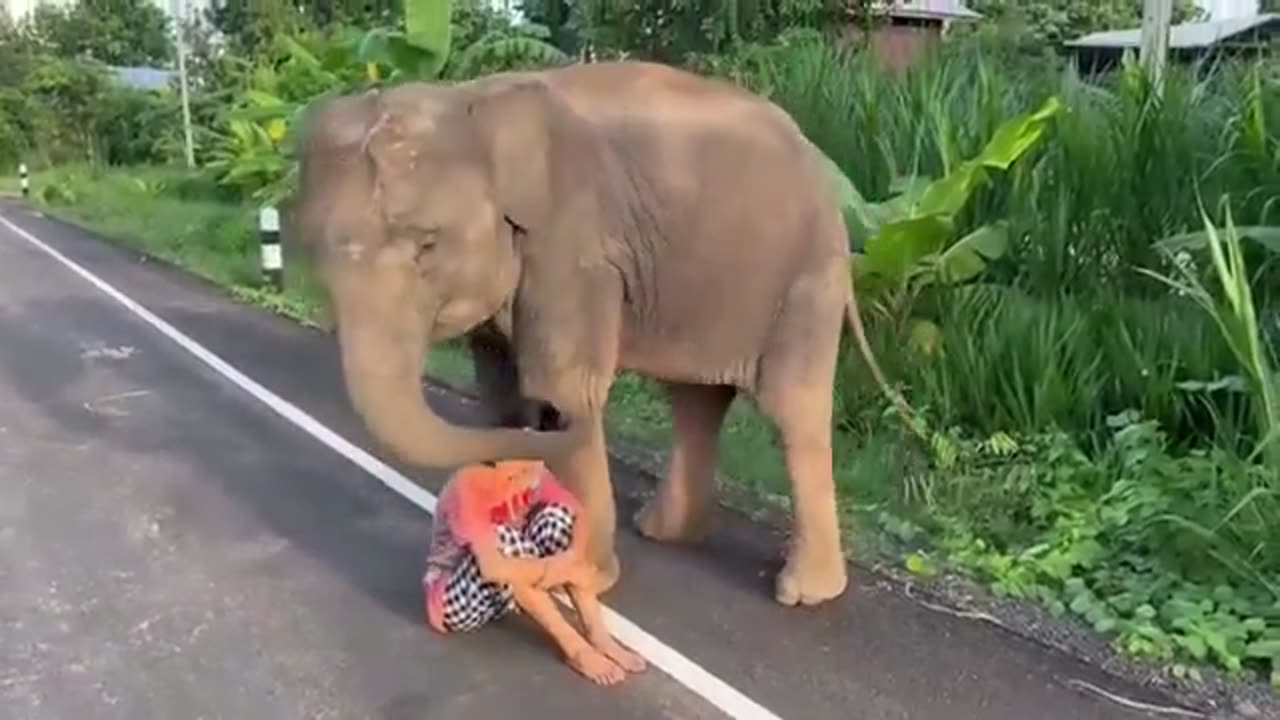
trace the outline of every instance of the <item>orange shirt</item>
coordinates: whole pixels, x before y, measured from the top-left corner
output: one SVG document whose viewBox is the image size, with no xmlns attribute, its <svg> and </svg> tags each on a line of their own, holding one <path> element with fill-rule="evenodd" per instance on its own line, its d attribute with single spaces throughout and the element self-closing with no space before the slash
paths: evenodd
<svg viewBox="0 0 1280 720">
<path fill-rule="evenodd" d="M 426 598 L 428 622 L 437 630 L 443 632 L 443 593 L 448 578 L 464 557 L 470 545 L 484 533 L 494 533 L 498 525 L 523 525 L 528 509 L 542 503 L 554 503 L 566 505 L 577 516 L 581 507 L 578 501 L 540 461 L 508 461 L 489 465 L 471 465 L 460 469 L 449 479 L 439 496 L 423 582 Z"/>
</svg>

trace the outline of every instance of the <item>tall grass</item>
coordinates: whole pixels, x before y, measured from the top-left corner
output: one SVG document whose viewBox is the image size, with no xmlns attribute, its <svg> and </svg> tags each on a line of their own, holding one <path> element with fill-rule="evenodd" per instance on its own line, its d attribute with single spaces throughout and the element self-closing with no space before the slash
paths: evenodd
<svg viewBox="0 0 1280 720">
<path fill-rule="evenodd" d="M 1150 244 L 1157 238 L 1200 227 L 1196 201 L 1197 189 L 1210 203 L 1229 193 L 1240 225 L 1280 223 L 1280 64 L 1240 62 L 1171 67 L 1163 95 L 1154 93 L 1132 66 L 1101 77 L 1083 77 L 1067 62 L 1044 60 L 1015 64 L 998 62 L 981 44 L 956 42 L 901 75 L 880 72 L 868 55 L 843 51 L 821 42 L 799 42 L 789 46 L 748 49 L 732 73 L 743 83 L 780 103 L 871 199 L 885 196 L 895 176 L 922 173 L 935 176 L 977 151 L 1003 119 L 1058 95 L 1069 109 L 1037 160 L 1021 165 L 1008 180 L 975 199 L 972 216 L 1006 215 L 1019 241 L 1007 272 L 1016 272 L 1027 291 L 1054 294 L 1065 288 L 1152 287 L 1131 271 L 1158 259 Z"/>
<path fill-rule="evenodd" d="M 943 329 L 941 350 L 929 358 L 913 356 L 894 338 L 880 337 L 877 345 L 917 403 L 928 407 L 940 421 L 990 431 L 1062 428 L 1079 437 L 1107 437 L 1106 416 L 1130 408 L 1160 422 L 1181 445 L 1209 441 L 1233 445 L 1239 432 L 1251 432 L 1247 401 L 1220 380 L 1238 370 L 1227 344 L 1194 305 L 1136 270 L 1169 265 L 1154 243 L 1163 237 L 1201 229 L 1198 200 L 1227 203 L 1241 225 L 1280 224 L 1280 64 L 1244 61 L 1170 67 L 1163 93 L 1155 93 L 1132 64 L 1098 77 L 1084 77 L 1068 63 L 1042 58 L 1011 64 L 979 43 L 957 42 L 903 74 L 881 72 L 870 57 L 804 39 L 779 46 L 746 48 L 727 73 L 782 105 L 870 199 L 886 197 L 895 178 L 916 174 L 938 176 L 979 150 L 1003 120 L 1057 95 L 1067 107 L 1038 151 L 974 198 L 961 223 L 971 227 L 1000 218 L 1008 222 L 1014 243 L 1008 256 L 990 268 L 981 285 L 937 297 L 931 313 Z M 852 359 L 842 367 L 839 398 L 848 412 L 866 407 L 873 395 L 861 364 Z M 1280 262 L 1257 263 L 1252 285 L 1265 316 L 1280 297 Z"/>
</svg>

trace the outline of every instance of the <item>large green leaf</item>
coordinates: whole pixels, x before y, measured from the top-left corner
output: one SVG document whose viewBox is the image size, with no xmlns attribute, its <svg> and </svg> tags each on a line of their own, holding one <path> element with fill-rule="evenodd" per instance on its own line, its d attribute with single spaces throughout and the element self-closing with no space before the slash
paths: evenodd
<svg viewBox="0 0 1280 720">
<path fill-rule="evenodd" d="M 958 284 L 969 280 L 981 273 L 989 262 L 1004 255 L 1008 247 L 1008 229 L 1005 223 L 1000 222 L 978 228 L 952 245 L 940 254 L 937 263 L 939 278 L 946 284 Z"/>
<path fill-rule="evenodd" d="M 276 105 L 252 105 L 227 111 L 226 116 L 228 120 L 236 121 L 267 122 L 275 119 L 291 116 L 295 106 L 291 104 L 278 104 Z"/>
<path fill-rule="evenodd" d="M 926 176 L 909 175 L 897 177 L 890 183 L 889 190 L 892 196 L 886 200 L 869 204 L 873 218 L 878 225 L 899 221 L 916 215 L 916 206 L 923 192 L 932 184 L 933 179 Z"/>
<path fill-rule="evenodd" d="M 927 257 L 941 250 L 953 231 L 953 225 L 950 217 L 942 215 L 929 215 L 921 217 L 911 218 L 887 224 L 867 242 L 865 249 L 866 261 L 864 267 L 866 271 L 897 279 L 905 277 L 911 268 Z"/>
<path fill-rule="evenodd" d="M 986 168 L 1006 170 L 1041 138 L 1049 121 L 1064 108 L 1055 95 L 1049 98 L 1039 109 L 1013 117 L 1000 125 L 978 156 L 957 166 L 950 174 L 930 184 L 922 194 L 914 212 L 921 214 L 939 213 L 952 214 L 959 213 L 977 186 L 987 178 Z"/>
<path fill-rule="evenodd" d="M 405 0 L 405 38 L 409 43 L 427 52 L 428 56 L 424 63 L 416 69 L 420 77 L 434 77 L 438 75 L 448 58 L 451 48 L 451 14 L 452 4 L 451 0 Z"/>
<path fill-rule="evenodd" d="M 1035 111 L 1010 119 L 998 128 L 977 159 L 984 166 L 1006 171 L 1018 158 L 1039 141 L 1050 120 L 1065 108 L 1056 96 L 1051 96 Z"/>
<path fill-rule="evenodd" d="M 919 277 L 949 283 L 966 282 L 982 272 L 988 262 L 1007 252 L 1007 229 L 1001 224 L 982 227 L 948 247 L 954 228 L 955 217 L 965 206 L 976 187 L 985 180 L 989 168 L 1005 170 L 1040 140 L 1048 122 L 1064 108 L 1054 96 L 1037 109 L 1012 118 L 1001 125 L 979 155 L 957 166 L 944 177 L 933 180 L 912 176 L 897 178 L 891 188 L 899 193 L 889 200 L 878 204 L 867 203 L 828 158 L 828 167 L 850 224 L 850 234 L 871 233 L 865 244 L 865 256 L 856 264 L 855 273 L 863 277 L 879 276 L 901 287 Z"/>
<path fill-rule="evenodd" d="M 387 39 L 388 31 L 383 28 L 375 28 L 364 34 L 360 39 L 355 48 L 355 57 L 360 63 L 371 62 L 389 64 L 389 52 L 387 46 Z"/>
<path fill-rule="evenodd" d="M 959 165 L 949 174 L 932 182 L 924 190 L 912 209 L 912 215 L 954 215 L 961 210 L 976 186 L 985 176 L 982 166 L 975 161 L 968 161 Z"/>
<path fill-rule="evenodd" d="M 356 59 L 362 63 L 374 63 L 390 69 L 390 76 L 397 79 L 406 77 L 426 79 L 435 77 L 435 72 L 431 69 L 437 65 L 437 57 L 432 50 L 418 46 L 410 41 L 404 33 L 383 28 L 376 28 L 366 33 L 356 47 Z"/>
</svg>

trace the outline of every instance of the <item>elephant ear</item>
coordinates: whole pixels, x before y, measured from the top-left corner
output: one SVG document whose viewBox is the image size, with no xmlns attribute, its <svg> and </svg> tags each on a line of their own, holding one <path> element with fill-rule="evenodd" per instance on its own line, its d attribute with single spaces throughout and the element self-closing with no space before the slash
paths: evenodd
<svg viewBox="0 0 1280 720">
<path fill-rule="evenodd" d="M 331 232 L 331 227 L 341 227 L 350 216 L 353 203 L 345 201 L 353 172 L 361 172 L 359 160 L 376 110 L 376 99 L 372 92 L 332 97 L 309 106 L 303 114 L 298 140 L 298 183 L 297 204 L 300 239 L 309 253 L 326 250 L 337 233 Z"/>
<path fill-rule="evenodd" d="M 446 89 L 423 84 L 406 84 L 381 93 L 364 139 L 364 150 L 373 168 L 374 184 L 385 219 L 392 225 L 404 223 L 419 205 L 423 183 L 430 181 L 431 164 L 422 156 L 430 150 L 434 155 L 457 139 L 442 133 L 440 120 L 447 103 Z"/>
<path fill-rule="evenodd" d="M 603 188 L 596 181 L 602 167 L 601 143 L 595 128 L 573 110 L 561 95 L 540 78 L 512 73 L 474 82 L 470 89 L 473 94 L 465 108 L 465 119 L 486 155 L 499 206 L 509 219 L 524 229 L 554 233 L 554 228 L 567 222 L 566 215 L 578 201 Z"/>
</svg>

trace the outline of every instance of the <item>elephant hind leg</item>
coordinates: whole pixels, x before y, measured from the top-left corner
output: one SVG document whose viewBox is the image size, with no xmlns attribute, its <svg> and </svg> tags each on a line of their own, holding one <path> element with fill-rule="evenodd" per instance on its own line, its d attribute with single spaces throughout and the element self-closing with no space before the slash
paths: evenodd
<svg viewBox="0 0 1280 720">
<path fill-rule="evenodd" d="M 794 526 L 786 563 L 776 579 L 775 595 L 778 602 L 786 605 L 817 604 L 841 595 L 847 587 L 847 567 L 842 551 L 832 467 L 832 452 L 830 438 L 830 412 L 824 412 L 817 402 L 798 402 L 797 406 L 810 406 L 808 417 L 801 410 L 776 418 L 792 490 Z"/>
<path fill-rule="evenodd" d="M 705 535 L 714 493 L 714 476 L 720 431 L 724 417 L 737 392 L 733 386 L 666 383 L 666 389 L 672 414 L 673 432 L 673 445 L 668 469 L 655 494 L 634 517 L 634 522 L 641 534 L 653 540 L 665 542 L 699 542 Z"/>
<path fill-rule="evenodd" d="M 755 395 L 759 408 L 775 423 L 784 454 L 793 502 L 793 530 L 786 564 L 776 578 L 776 600 L 784 605 L 817 604 L 841 595 L 848 585 L 846 562 L 842 552 L 832 463 L 831 424 L 833 411 L 832 386 L 834 382 L 843 311 L 843 299 L 830 285 L 815 280 L 795 286 L 768 353 L 762 359 Z"/>
</svg>

